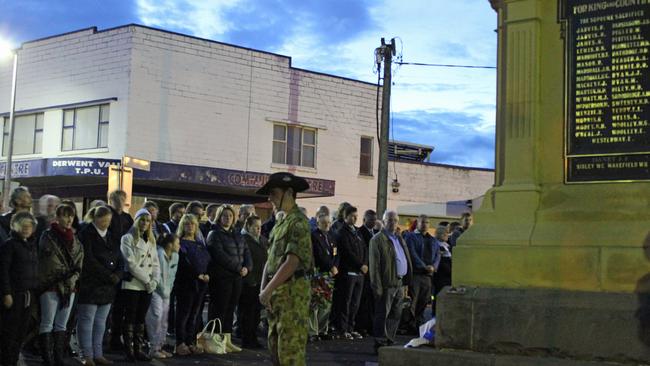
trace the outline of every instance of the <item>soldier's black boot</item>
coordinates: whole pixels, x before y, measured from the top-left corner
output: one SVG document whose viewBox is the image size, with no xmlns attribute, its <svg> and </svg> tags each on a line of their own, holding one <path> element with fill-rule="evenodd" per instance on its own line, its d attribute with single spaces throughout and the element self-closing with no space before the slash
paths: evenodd
<svg viewBox="0 0 650 366">
<path fill-rule="evenodd" d="M 43 359 L 43 364 L 46 366 L 54 366 L 53 353 L 53 342 L 52 333 L 43 333 L 39 335 L 39 342 L 40 352 Z"/>
</svg>

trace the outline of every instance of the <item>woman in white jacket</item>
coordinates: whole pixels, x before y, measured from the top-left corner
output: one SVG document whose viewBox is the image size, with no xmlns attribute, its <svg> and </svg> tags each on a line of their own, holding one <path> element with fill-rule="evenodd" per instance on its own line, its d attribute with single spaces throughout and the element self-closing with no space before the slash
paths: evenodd
<svg viewBox="0 0 650 366">
<path fill-rule="evenodd" d="M 125 261 L 127 271 L 134 277 L 129 281 L 122 281 L 122 296 L 131 309 L 126 315 L 124 332 L 123 336 L 126 354 L 128 361 L 151 361 L 150 357 L 144 351 L 144 345 L 145 317 L 151 301 L 152 294 L 158 285 L 160 274 L 160 268 L 155 239 L 152 230 L 152 219 L 150 213 L 145 209 L 140 209 L 135 216 L 134 223 L 130 230 L 121 238 L 121 251 Z"/>
</svg>

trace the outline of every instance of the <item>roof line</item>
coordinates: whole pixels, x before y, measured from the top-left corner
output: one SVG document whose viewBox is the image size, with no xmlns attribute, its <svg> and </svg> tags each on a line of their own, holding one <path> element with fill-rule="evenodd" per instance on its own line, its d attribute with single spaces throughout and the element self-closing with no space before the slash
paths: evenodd
<svg viewBox="0 0 650 366">
<path fill-rule="evenodd" d="M 32 40 L 26 41 L 21 43 L 21 48 L 20 46 L 21 49 L 23 45 L 42 41 L 64 36 L 89 30 L 93 30 L 93 33 L 98 33 L 96 25 L 91 27 L 88 27 L 71 31 L 54 35 L 52 35 Z"/>
<path fill-rule="evenodd" d="M 403 163 L 420 165 L 431 166 L 435 166 L 451 168 L 469 170 L 473 170 L 490 172 L 494 172 L 496 170 L 491 168 L 471 167 L 439 163 L 423 162 L 414 161 L 410 161 L 398 159 L 391 158 L 390 161 L 394 161 L 398 163 Z"/>
<path fill-rule="evenodd" d="M 43 112 L 47 110 L 58 109 L 64 109 L 82 107 L 95 105 L 118 100 L 118 97 L 108 97 L 110 98 L 105 98 L 85 101 L 79 102 L 62 104 L 42 107 L 19 110 L 14 111 L 14 115 L 16 116 L 34 113 L 35 112 Z M 0 117 L 6 117 L 10 115 L 10 112 L 0 112 Z"/>
<path fill-rule="evenodd" d="M 137 27 L 161 32 L 169 34 L 176 35 L 206 42 L 223 45 L 240 49 L 271 55 L 288 59 L 290 68 L 296 70 L 329 77 L 360 83 L 375 87 L 377 86 L 377 84 L 370 82 L 318 71 L 310 70 L 294 67 L 292 65 L 292 57 L 276 53 L 228 43 L 177 32 L 135 23 L 127 24 L 99 30 L 94 26 L 63 33 L 23 42 L 21 46 L 26 44 L 33 43 L 84 31 L 91 30 L 96 34 L 131 27 Z"/>
</svg>

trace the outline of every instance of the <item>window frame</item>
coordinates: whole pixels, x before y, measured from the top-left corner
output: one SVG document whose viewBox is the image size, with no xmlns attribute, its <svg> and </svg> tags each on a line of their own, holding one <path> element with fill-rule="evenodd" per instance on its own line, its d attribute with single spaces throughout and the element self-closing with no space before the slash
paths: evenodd
<svg viewBox="0 0 650 366">
<path fill-rule="evenodd" d="M 308 169 L 317 169 L 318 128 L 295 124 L 277 123 L 273 123 L 272 146 L 273 152 L 276 142 L 284 145 L 283 154 L 284 152 L 284 162 L 277 162 L 273 160 L 273 153 L 272 156 L 272 164 L 277 164 L 289 166 L 295 166 Z M 290 144 L 288 140 L 289 132 L 289 128 L 295 128 L 300 130 L 299 134 L 295 134 L 301 139 L 300 144 L 300 160 L 298 165 L 288 163 L 288 152 Z M 313 166 L 305 166 L 305 147 L 309 147 L 313 148 Z M 282 127 L 284 130 L 284 140 L 280 140 L 276 139 L 275 132 L 275 127 Z M 313 144 L 305 142 L 305 132 L 313 132 L 314 136 L 314 142 Z"/>
<path fill-rule="evenodd" d="M 317 146 L 317 129 L 306 127 L 300 126 L 301 130 L 301 157 L 300 166 L 302 167 L 315 169 L 317 164 L 316 165 L 317 156 L 316 152 Z M 306 166 L 304 160 L 305 152 L 305 146 L 314 148 L 313 161 L 313 166 Z M 314 133 L 314 144 L 309 144 L 305 143 L 305 131 L 310 131 Z"/>
<path fill-rule="evenodd" d="M 20 117 L 26 117 L 33 116 L 32 152 L 23 154 L 17 154 L 14 149 L 12 152 L 12 156 L 37 155 L 42 153 L 42 149 L 43 141 L 42 139 L 44 131 L 44 112 L 37 112 L 33 113 L 18 115 L 14 115 L 14 134 L 15 132 L 15 126 L 16 120 Z M 0 152 L 0 157 L 6 158 L 8 154 L 5 154 L 5 139 L 8 143 L 9 137 L 9 133 L 8 126 L 10 117 L 6 115 L 3 119 L 2 149 Z M 43 123 L 41 127 L 42 128 L 38 128 L 38 123 L 37 123 L 39 114 L 43 116 Z M 37 143 L 36 145 L 37 136 L 40 132 L 41 136 L 41 145 L 39 149 L 37 149 Z M 14 138 L 15 141 L 15 135 Z"/>
<path fill-rule="evenodd" d="M 272 143 L 274 146 L 276 142 L 284 145 L 284 148 L 282 150 L 284 155 L 283 156 L 283 162 L 277 162 L 273 161 L 273 150 L 272 153 L 272 162 L 276 164 L 282 164 L 287 165 L 287 161 L 288 137 L 288 126 L 283 124 L 273 124 L 273 128 Z M 276 126 L 282 127 L 284 130 L 284 139 L 282 140 L 276 140 L 275 135 L 275 130 Z"/>
<path fill-rule="evenodd" d="M 374 160 L 373 162 L 374 148 L 374 137 L 366 136 L 360 136 L 360 146 L 359 175 L 361 176 L 370 177 L 374 176 L 373 173 L 374 165 L 373 167 Z M 369 168 L 370 168 L 368 173 L 362 172 L 362 160 L 364 156 L 368 156 L 369 160 Z M 370 140 L 370 150 L 369 155 L 362 152 L 364 138 L 366 140 Z"/>
<path fill-rule="evenodd" d="M 79 106 L 71 108 L 62 109 L 62 117 L 61 149 L 62 152 L 90 150 L 108 148 L 108 134 L 107 137 L 107 141 L 106 146 L 101 146 L 101 130 L 103 126 L 109 126 L 106 132 L 110 131 L 110 103 L 99 104 L 84 106 Z M 80 148 L 75 148 L 77 127 L 77 111 L 80 109 L 87 109 L 90 108 L 98 108 L 97 131 L 96 142 L 94 147 Z M 72 129 L 72 140 L 70 144 L 71 145 L 70 149 L 66 149 L 64 145 L 65 131 L 71 129 Z M 68 111 L 72 111 L 72 124 L 68 126 L 65 125 L 65 116 Z M 108 120 L 104 121 L 102 119 L 102 108 L 107 107 L 109 115 Z"/>
</svg>

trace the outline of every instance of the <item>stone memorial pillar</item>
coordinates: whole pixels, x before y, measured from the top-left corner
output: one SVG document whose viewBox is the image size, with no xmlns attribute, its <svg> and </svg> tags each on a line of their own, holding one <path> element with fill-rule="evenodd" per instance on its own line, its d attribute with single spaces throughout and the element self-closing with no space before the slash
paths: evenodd
<svg viewBox="0 0 650 366">
<path fill-rule="evenodd" d="M 621 362 L 650 362 L 650 0 L 491 0 L 498 17 L 498 64 L 496 181 L 475 217 L 475 225 L 462 236 L 453 254 L 453 288 L 440 296 L 436 347 L 494 354 Z M 519 364 L 540 364 L 522 357 Z"/>
</svg>

